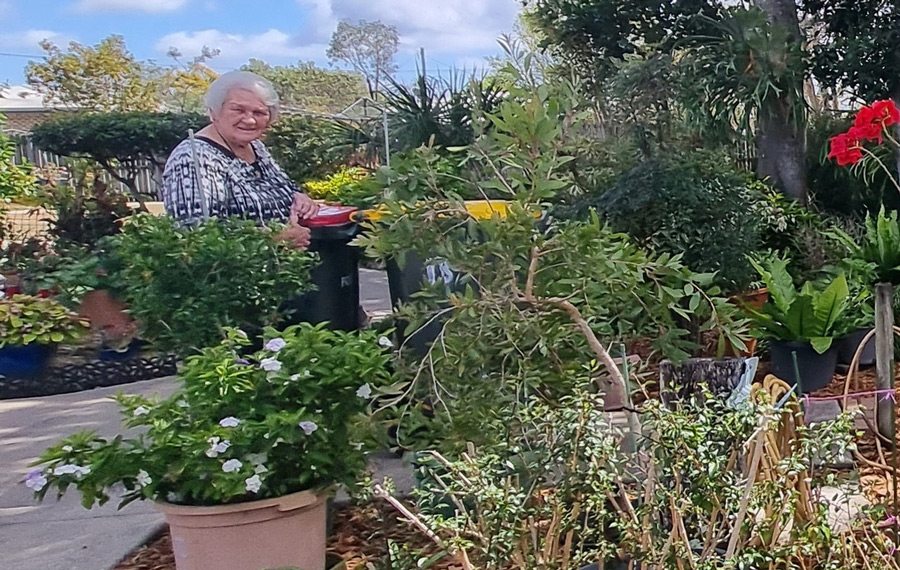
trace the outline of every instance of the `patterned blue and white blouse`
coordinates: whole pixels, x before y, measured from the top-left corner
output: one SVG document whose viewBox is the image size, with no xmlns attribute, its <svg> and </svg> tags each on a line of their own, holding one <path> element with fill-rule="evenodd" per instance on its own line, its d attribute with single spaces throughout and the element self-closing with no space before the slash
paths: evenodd
<svg viewBox="0 0 900 570">
<path fill-rule="evenodd" d="M 171 153 L 164 169 L 161 198 L 169 215 L 188 224 L 197 222 L 203 219 L 198 183 L 202 184 L 203 193 L 208 203 L 210 216 L 224 217 L 235 216 L 264 223 L 288 220 L 294 193 L 302 191 L 275 162 L 263 143 L 257 140 L 250 143 L 256 155 L 256 162 L 249 163 L 234 155 L 230 150 L 206 137 L 195 137 L 196 163 L 192 154 L 190 140 L 182 141 Z M 195 166 L 199 162 L 199 173 Z"/>
</svg>

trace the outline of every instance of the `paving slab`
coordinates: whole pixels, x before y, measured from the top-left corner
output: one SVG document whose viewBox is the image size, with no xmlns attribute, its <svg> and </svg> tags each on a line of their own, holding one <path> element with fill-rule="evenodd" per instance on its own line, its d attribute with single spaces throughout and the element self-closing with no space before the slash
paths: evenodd
<svg viewBox="0 0 900 570">
<path fill-rule="evenodd" d="M 119 511 L 115 502 L 89 510 L 82 508 L 78 493 L 71 492 L 58 501 L 50 497 L 42 503 L 33 502 L 31 491 L 20 483 L 44 448 L 77 430 L 93 430 L 104 436 L 113 436 L 123 431 L 117 404 L 108 398 L 118 392 L 166 397 L 175 388 L 172 377 L 63 395 L 0 401 L 0 558 L 2 567 L 19 570 L 107 570 L 160 528 L 163 518 L 149 503 L 135 502 Z"/>
</svg>

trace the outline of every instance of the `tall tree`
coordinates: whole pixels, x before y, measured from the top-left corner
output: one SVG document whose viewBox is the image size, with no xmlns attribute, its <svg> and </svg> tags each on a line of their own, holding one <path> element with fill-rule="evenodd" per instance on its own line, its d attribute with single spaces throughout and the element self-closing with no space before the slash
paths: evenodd
<svg viewBox="0 0 900 570">
<path fill-rule="evenodd" d="M 705 27 L 690 17 L 701 14 L 714 19 L 719 12 L 718 0 L 645 0 L 638 2 L 627 0 L 590 0 L 579 2 L 568 0 L 521 0 L 526 8 L 523 18 L 526 25 L 540 35 L 542 47 L 549 49 L 562 63 L 575 70 L 594 88 L 602 88 L 603 82 L 616 73 L 618 64 L 633 55 L 645 55 L 650 51 L 668 51 L 679 38 L 704 32 Z"/>
<path fill-rule="evenodd" d="M 804 39 L 800 29 L 798 12 L 795 0 L 753 0 L 754 4 L 766 14 L 768 22 L 775 30 L 775 34 L 785 34 L 786 56 L 779 71 L 788 69 L 788 73 L 781 73 L 780 77 L 784 82 L 783 88 L 778 90 L 776 94 L 763 102 L 758 111 L 759 126 L 757 140 L 758 161 L 757 172 L 761 177 L 769 177 L 775 185 L 788 195 L 805 205 L 807 200 L 806 167 L 805 119 L 802 115 L 804 104 L 803 88 L 804 84 L 803 74 L 790 74 L 790 69 L 796 67 L 798 61 L 802 61 L 802 46 Z M 779 64 L 770 58 L 770 63 Z"/>
<path fill-rule="evenodd" d="M 310 62 L 302 62 L 289 66 L 272 66 L 260 60 L 252 59 L 243 69 L 259 74 L 272 82 L 279 94 L 282 104 L 301 108 L 308 111 L 323 113 L 334 113 L 344 110 L 360 97 L 367 95 L 367 87 L 364 77 L 356 72 L 323 69 Z"/>
<path fill-rule="evenodd" d="M 32 62 L 27 65 L 25 72 L 30 85 L 53 100 L 85 110 L 121 111 L 132 110 L 155 110 L 159 102 L 159 77 L 149 65 L 136 59 L 126 48 L 124 40 L 121 36 L 111 35 L 95 46 L 86 46 L 72 41 L 66 51 L 46 39 L 40 44 L 46 54 L 42 62 Z"/>
<path fill-rule="evenodd" d="M 877 99 L 892 98 L 900 105 L 900 5 L 894 0 L 803 0 L 802 9 L 816 24 L 817 33 L 812 51 L 812 70 L 817 80 L 836 90 L 843 90 L 856 98 L 866 102 Z"/>
<path fill-rule="evenodd" d="M 332 37 L 326 54 L 332 62 L 340 61 L 348 64 L 364 76 L 371 96 L 379 91 L 382 77 L 392 75 L 397 69 L 394 58 L 398 50 L 399 38 L 397 28 L 380 22 L 360 20 L 355 24 L 344 19 L 338 25 Z"/>
<path fill-rule="evenodd" d="M 204 46 L 200 54 L 186 61 L 182 61 L 183 54 L 176 47 L 170 47 L 167 54 L 175 64 L 161 70 L 160 93 L 163 106 L 170 110 L 185 112 L 203 112 L 202 98 L 212 82 L 217 78 L 218 74 L 209 67 L 206 62 L 219 54 L 219 50 Z"/>
<path fill-rule="evenodd" d="M 525 0 L 529 20 L 541 31 L 545 44 L 564 62 L 581 74 L 594 89 L 594 94 L 607 90 L 611 78 L 637 57 L 651 62 L 672 54 L 691 80 L 683 83 L 691 97 L 682 97 L 683 103 L 716 119 L 719 125 L 735 131 L 735 115 L 742 115 L 744 125 L 754 124 L 759 151 L 758 174 L 770 177 L 779 188 L 802 203 L 806 202 L 803 96 L 804 62 L 797 10 L 793 0 L 753 0 L 765 18 L 723 0 L 586 0 L 579 2 L 564 0 Z"/>
</svg>

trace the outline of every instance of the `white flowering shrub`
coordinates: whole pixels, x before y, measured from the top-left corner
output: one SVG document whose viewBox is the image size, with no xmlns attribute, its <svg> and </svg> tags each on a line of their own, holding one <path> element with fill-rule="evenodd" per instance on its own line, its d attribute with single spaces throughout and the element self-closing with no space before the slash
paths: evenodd
<svg viewBox="0 0 900 570">
<path fill-rule="evenodd" d="M 105 439 L 89 432 L 77 433 L 46 450 L 24 482 L 41 499 L 54 488 L 61 495 L 72 485 L 81 493 L 86 509 L 124 491 L 122 503 L 143 499 L 190 505 L 216 505 L 274 497 L 338 482 L 353 482 L 364 465 L 362 446 L 352 440 L 351 423 L 367 410 L 372 392 L 392 379 L 387 365 L 391 356 L 374 333 L 344 333 L 302 323 L 280 332 L 268 328 L 263 349 L 247 356 L 249 341 L 241 331 L 231 330 L 224 342 L 188 359 L 179 376 L 182 387 L 169 398 L 159 401 L 137 396 L 116 396 L 129 427 L 144 427 L 140 436 Z"/>
</svg>

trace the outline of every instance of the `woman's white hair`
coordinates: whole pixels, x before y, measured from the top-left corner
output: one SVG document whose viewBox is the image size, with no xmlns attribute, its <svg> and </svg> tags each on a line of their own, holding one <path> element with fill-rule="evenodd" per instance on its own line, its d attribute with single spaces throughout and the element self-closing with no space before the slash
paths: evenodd
<svg viewBox="0 0 900 570">
<path fill-rule="evenodd" d="M 279 97 L 271 82 L 264 78 L 254 73 L 246 71 L 231 71 L 221 75 L 211 83 L 204 97 L 204 103 L 209 113 L 218 113 L 223 106 L 231 90 L 240 89 L 249 90 L 260 97 L 269 110 L 272 122 L 279 116 Z"/>
</svg>

